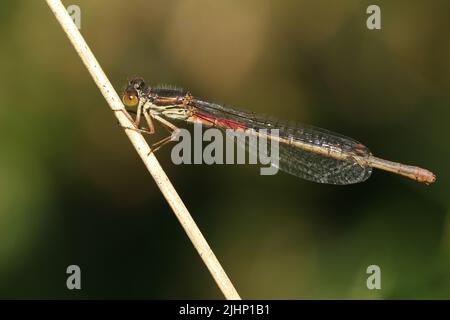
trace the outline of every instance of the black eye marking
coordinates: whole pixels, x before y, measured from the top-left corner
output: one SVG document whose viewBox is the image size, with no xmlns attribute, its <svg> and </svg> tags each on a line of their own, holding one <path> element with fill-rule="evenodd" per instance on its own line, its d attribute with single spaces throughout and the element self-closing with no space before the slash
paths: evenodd
<svg viewBox="0 0 450 320">
<path fill-rule="evenodd" d="M 137 90 L 144 90 L 145 88 L 145 83 L 143 79 L 141 78 L 134 78 L 136 79 L 132 79 L 129 83 L 129 85 Z"/>
</svg>

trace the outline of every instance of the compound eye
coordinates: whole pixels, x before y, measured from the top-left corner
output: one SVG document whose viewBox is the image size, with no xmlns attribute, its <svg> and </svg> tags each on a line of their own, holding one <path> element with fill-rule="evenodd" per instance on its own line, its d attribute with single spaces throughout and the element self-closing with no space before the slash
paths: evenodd
<svg viewBox="0 0 450 320">
<path fill-rule="evenodd" d="M 126 107 L 135 107 L 138 105 L 139 101 L 138 95 L 136 91 L 132 86 L 128 86 L 124 91 L 122 95 L 122 100 Z"/>
</svg>

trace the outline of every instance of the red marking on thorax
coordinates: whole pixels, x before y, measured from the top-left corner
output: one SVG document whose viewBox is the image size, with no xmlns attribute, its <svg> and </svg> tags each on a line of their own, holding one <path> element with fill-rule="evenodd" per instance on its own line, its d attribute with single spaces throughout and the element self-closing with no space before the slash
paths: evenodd
<svg viewBox="0 0 450 320">
<path fill-rule="evenodd" d="M 236 130 L 239 129 L 246 129 L 245 125 L 242 124 L 234 121 L 221 118 L 218 118 L 214 116 L 206 114 L 202 114 L 196 113 L 196 116 L 192 117 L 191 117 L 190 121 L 196 122 L 200 122 L 205 125 L 208 126 L 215 126 L 223 128 Z"/>
</svg>

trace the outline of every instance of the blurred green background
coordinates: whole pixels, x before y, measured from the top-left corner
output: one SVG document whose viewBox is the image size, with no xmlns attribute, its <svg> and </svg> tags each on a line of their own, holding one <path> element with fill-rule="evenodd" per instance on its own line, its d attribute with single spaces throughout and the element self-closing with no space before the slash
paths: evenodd
<svg viewBox="0 0 450 320">
<path fill-rule="evenodd" d="M 450 298 L 449 124 L 450 52 L 450 3 L 446 1 L 256 1 L 131 0 L 125 1 L 65 1 L 65 5 L 75 4 L 81 7 L 81 31 L 118 92 L 130 76 L 141 75 L 151 84 L 166 83 L 185 87 L 195 95 L 284 119 L 297 120 L 348 135 L 366 144 L 374 154 L 387 159 L 423 166 L 437 173 L 437 183 L 429 187 L 377 170 L 367 182 L 346 187 L 314 184 L 281 172 L 274 176 L 259 176 L 259 166 L 172 165 L 169 146 L 156 154 L 242 297 L 254 299 L 339 299 Z M 223 298 L 218 288 L 112 114 L 108 106 L 44 1 L 8 1 L 0 4 L 0 106 L 0 298 Z M 69 291 L 66 287 L 66 268 L 73 263 L 82 268 L 82 291 Z M 382 29 L 374 32 L 366 29 L 366 7 L 371 4 L 381 5 Z M 381 267 L 382 290 L 368 290 L 366 268 L 373 263 Z"/>
</svg>

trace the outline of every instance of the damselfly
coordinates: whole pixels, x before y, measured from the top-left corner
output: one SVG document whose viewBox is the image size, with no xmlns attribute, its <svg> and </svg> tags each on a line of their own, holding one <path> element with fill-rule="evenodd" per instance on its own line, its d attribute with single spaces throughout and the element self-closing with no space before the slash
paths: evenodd
<svg viewBox="0 0 450 320">
<path fill-rule="evenodd" d="M 199 123 L 205 126 L 240 131 L 256 135 L 259 129 L 278 129 L 280 134 L 276 137 L 268 136 L 268 139 L 277 139 L 279 146 L 279 169 L 291 174 L 314 182 L 343 185 L 365 181 L 371 175 L 372 167 L 398 174 L 425 184 L 429 184 L 435 182 L 435 175 L 428 170 L 415 166 L 407 165 L 386 160 L 373 156 L 367 147 L 355 140 L 326 130 L 301 124 L 289 124 L 217 104 L 198 99 L 188 92 L 181 89 L 158 87 L 148 87 L 142 78 L 133 78 L 128 84 L 122 95 L 122 100 L 127 107 L 136 108 L 136 116 L 133 120 L 137 130 L 151 134 L 155 131 L 152 119 L 159 120 L 171 133 L 179 129 L 168 120 L 183 120 L 189 122 Z M 172 135 L 155 144 L 153 150 L 173 139 Z M 140 125 L 143 116 L 149 127 L 143 129 Z"/>
</svg>

